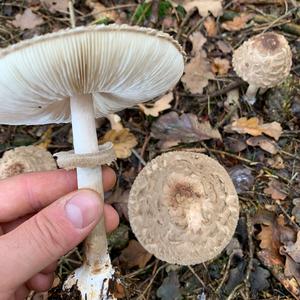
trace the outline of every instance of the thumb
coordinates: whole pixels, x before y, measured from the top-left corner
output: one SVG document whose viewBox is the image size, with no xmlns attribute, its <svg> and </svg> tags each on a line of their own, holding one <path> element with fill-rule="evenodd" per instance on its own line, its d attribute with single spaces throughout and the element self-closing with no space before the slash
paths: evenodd
<svg viewBox="0 0 300 300">
<path fill-rule="evenodd" d="M 5 254 L 0 256 L 0 278 L 6 278 L 6 282 L 12 287 L 21 284 L 69 251 L 82 241 L 96 225 L 103 211 L 103 204 L 101 204 L 98 194 L 90 190 L 81 190 L 69 194 L 58 200 L 42 210 L 17 228 L 0 238 L 0 253 Z"/>
</svg>

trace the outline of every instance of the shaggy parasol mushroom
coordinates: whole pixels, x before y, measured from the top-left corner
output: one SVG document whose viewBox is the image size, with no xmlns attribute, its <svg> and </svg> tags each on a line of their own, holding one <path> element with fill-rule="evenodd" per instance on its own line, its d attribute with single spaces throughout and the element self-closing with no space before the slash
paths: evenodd
<svg viewBox="0 0 300 300">
<path fill-rule="evenodd" d="M 269 88 L 277 85 L 283 81 L 289 75 L 292 63 L 292 54 L 287 41 L 284 36 L 273 32 L 267 32 L 254 36 L 242 44 L 238 49 L 234 51 L 232 63 L 235 71 L 242 79 L 249 83 L 249 86 L 245 96 L 248 103 L 253 104 L 255 100 L 256 93 L 259 88 Z"/>
<path fill-rule="evenodd" d="M 106 163 L 114 158 L 111 145 L 98 146 L 95 124 L 95 119 L 158 96 L 175 85 L 183 73 L 184 61 L 180 45 L 167 34 L 152 29 L 122 25 L 100 25 L 65 30 L 23 41 L 0 51 L 0 123 L 5 124 L 27 125 L 72 122 L 74 151 L 66 166 L 71 169 L 70 161 L 73 161 L 73 168 L 77 167 L 78 188 L 91 188 L 103 196 L 101 169 L 94 164 Z M 113 275 L 113 270 L 107 250 L 107 244 L 103 217 L 85 242 L 85 259 L 83 265 L 72 274 L 65 284 L 66 289 L 76 284 L 84 300 L 98 299 L 113 299 L 112 293 L 109 289 L 110 280 Z M 65 162 L 65 152 L 61 161 Z"/>
<path fill-rule="evenodd" d="M 161 260 L 174 264 L 187 265 L 197 264 L 211 259 L 218 255 L 230 241 L 234 233 L 237 224 L 239 213 L 238 197 L 233 184 L 225 169 L 216 161 L 205 155 L 196 153 L 180 151 L 181 152 L 170 152 L 157 157 L 153 160 L 140 172 L 135 181 L 130 192 L 128 207 L 130 224 L 137 238 L 144 248 Z"/>
<path fill-rule="evenodd" d="M 42 148 L 35 146 L 22 146 L 5 152 L 0 161 L 0 179 L 4 179 L 8 177 L 15 176 L 23 173 L 54 170 L 57 169 L 56 163 L 51 153 Z"/>
</svg>

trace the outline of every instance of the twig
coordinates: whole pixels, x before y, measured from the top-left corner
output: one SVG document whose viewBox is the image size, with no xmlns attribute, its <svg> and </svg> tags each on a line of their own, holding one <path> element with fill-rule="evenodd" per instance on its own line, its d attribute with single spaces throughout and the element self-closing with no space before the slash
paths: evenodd
<svg viewBox="0 0 300 300">
<path fill-rule="evenodd" d="M 151 138 L 151 136 L 149 135 L 147 135 L 144 140 L 143 146 L 142 146 L 140 154 L 141 157 L 144 158 L 145 153 L 147 146 L 148 145 Z"/>
<path fill-rule="evenodd" d="M 200 103 L 204 103 L 210 99 L 220 96 L 227 93 L 232 90 L 244 85 L 248 84 L 240 79 L 238 79 L 231 83 L 220 90 L 218 90 L 205 96 L 200 97 L 196 95 L 187 95 L 185 94 L 186 97 L 195 98 L 197 98 L 197 101 Z"/>
<path fill-rule="evenodd" d="M 204 17 L 200 19 L 195 25 L 196 26 L 194 26 L 187 32 L 186 37 L 187 38 L 195 31 L 202 25 L 205 19 Z"/>
<path fill-rule="evenodd" d="M 205 284 L 202 280 L 190 265 L 188 265 L 188 267 L 192 273 L 197 279 L 202 286 L 204 288 L 205 288 Z"/>
<path fill-rule="evenodd" d="M 152 13 L 150 17 L 150 21 L 152 24 L 154 28 L 157 23 L 159 18 L 159 12 L 160 0 L 152 0 Z"/>
<path fill-rule="evenodd" d="M 145 160 L 143 159 L 135 149 L 132 149 L 132 153 L 136 156 L 142 165 L 145 166 L 146 164 Z"/>
<path fill-rule="evenodd" d="M 146 288 L 145 288 L 141 294 L 141 295 L 138 296 L 137 300 L 142 300 L 144 296 L 147 292 L 148 290 L 151 286 L 156 277 L 162 269 L 163 269 L 168 265 L 166 262 L 165 264 L 161 266 L 157 269 L 155 273 L 152 277 L 149 283 Z"/>
<path fill-rule="evenodd" d="M 246 213 L 246 217 L 247 233 L 248 241 L 249 255 L 249 259 L 246 271 L 246 273 L 244 281 L 246 289 L 247 294 L 247 298 L 250 299 L 250 276 L 253 266 L 254 247 L 252 237 L 253 230 L 253 226 L 251 222 L 251 217 L 250 219 L 249 213 Z"/>
<path fill-rule="evenodd" d="M 190 10 L 185 16 L 183 20 L 180 25 L 179 29 L 176 35 L 176 40 L 179 40 L 182 34 L 184 27 L 188 22 L 191 16 L 195 13 L 197 9 L 195 8 L 194 8 Z"/>
<path fill-rule="evenodd" d="M 300 25 L 296 24 L 292 22 L 287 23 L 289 24 L 278 25 L 284 32 L 300 36 Z M 265 16 L 259 15 L 254 15 L 253 19 L 252 20 L 256 23 L 260 24 L 269 23 L 275 21 L 276 19 L 275 17 L 268 15 L 263 15 Z M 231 11 L 225 11 L 225 12 L 222 17 L 225 20 L 232 20 L 236 15 L 237 17 L 238 13 Z M 298 8 L 295 8 L 291 10 L 293 11 Z"/>
<path fill-rule="evenodd" d="M 270 28 L 274 26 L 274 25 L 288 16 L 292 13 L 294 9 L 289 11 L 288 12 L 272 21 L 269 26 L 267 26 L 263 32 L 263 33 L 267 31 Z"/>
<path fill-rule="evenodd" d="M 265 255 L 264 251 L 260 251 L 256 254 L 258 258 L 265 267 L 268 268 L 271 273 L 285 288 L 294 298 L 299 300 L 300 294 L 300 289 L 298 285 L 294 284 L 291 283 L 290 279 L 285 276 L 283 272 L 284 267 L 283 263 L 278 264 L 274 264 L 274 262 L 269 260 L 269 256 Z"/>
<path fill-rule="evenodd" d="M 252 161 L 239 156 L 231 153 L 225 152 L 227 151 L 218 150 L 210 148 L 207 148 L 208 150 L 212 152 L 221 154 L 238 159 L 239 160 L 245 162 L 251 166 L 253 166 L 259 164 L 259 162 Z M 290 183 L 290 179 L 287 178 L 278 174 L 274 174 L 276 175 L 271 175 L 275 178 L 279 178 L 285 182 L 288 183 Z M 273 172 L 275 171 L 271 169 L 266 167 L 262 167 L 262 170 L 271 174 L 275 173 Z"/>
<path fill-rule="evenodd" d="M 276 204 L 279 207 L 283 214 L 284 214 L 291 224 L 292 225 L 294 226 L 297 231 L 299 231 L 300 230 L 300 226 L 291 218 L 287 212 L 282 206 L 278 200 L 277 199 Z"/>
<path fill-rule="evenodd" d="M 236 253 L 234 250 L 230 255 L 226 266 L 224 274 L 221 281 L 218 286 L 216 290 L 216 294 L 220 296 L 220 292 L 223 285 L 224 284 L 228 277 L 231 264 L 231 262 L 233 258 Z"/>
<path fill-rule="evenodd" d="M 75 28 L 76 26 L 75 13 L 74 11 L 73 0 L 68 0 L 70 1 L 68 3 L 69 7 L 70 23 L 72 28 Z"/>
<path fill-rule="evenodd" d="M 234 298 L 236 293 L 237 291 L 238 293 L 238 291 L 243 285 L 243 283 L 242 283 L 238 285 L 232 290 L 232 291 L 227 298 L 227 300 L 230 300 Z"/>
</svg>

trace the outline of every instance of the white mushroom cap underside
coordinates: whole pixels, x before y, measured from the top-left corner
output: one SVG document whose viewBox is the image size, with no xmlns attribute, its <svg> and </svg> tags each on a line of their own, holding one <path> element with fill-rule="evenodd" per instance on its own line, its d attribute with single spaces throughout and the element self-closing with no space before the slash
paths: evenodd
<svg viewBox="0 0 300 300">
<path fill-rule="evenodd" d="M 281 35 L 274 32 L 269 32 L 257 35 L 245 42 L 233 53 L 233 67 L 237 74 L 247 82 L 258 87 L 262 87 L 267 88 L 275 86 L 283 81 L 288 75 L 290 71 L 292 63 L 292 54 L 287 41 L 284 36 Z"/>
<path fill-rule="evenodd" d="M 214 258 L 223 250 L 230 241 L 234 233 L 237 224 L 239 213 L 238 198 L 233 184 L 225 169 L 216 161 L 205 155 L 183 151 L 166 153 L 154 159 L 140 172 L 131 189 L 128 206 L 130 223 L 133 231 L 143 247 L 160 259 L 167 262 L 183 265 L 197 264 Z"/>
<path fill-rule="evenodd" d="M 0 124 L 22 124 L 27 125 L 69 122 L 70 116 L 69 97 L 77 94 L 93 94 L 95 116 L 99 117 L 154 98 L 175 85 L 182 75 L 184 64 L 181 46 L 167 34 L 151 29 L 121 25 L 113 25 L 84 27 L 52 33 L 16 44 L 0 51 Z"/>
</svg>

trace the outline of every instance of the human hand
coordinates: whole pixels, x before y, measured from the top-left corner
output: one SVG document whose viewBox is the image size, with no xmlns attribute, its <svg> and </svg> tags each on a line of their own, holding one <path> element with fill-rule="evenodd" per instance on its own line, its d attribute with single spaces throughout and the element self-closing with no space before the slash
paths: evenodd
<svg viewBox="0 0 300 300">
<path fill-rule="evenodd" d="M 101 206 L 98 194 L 90 190 L 77 190 L 76 173 L 72 171 L 57 170 L 47 172 L 23 174 L 0 181 L 0 300 L 24 300 L 31 290 L 40 291 L 48 290 L 52 284 L 58 259 L 69 251 L 82 241 L 95 226 L 104 212 L 106 231 L 112 231 L 117 227 L 119 220 L 116 211 L 109 205 Z M 106 166 L 103 170 L 103 181 L 104 191 L 111 189 L 116 181 L 115 172 Z"/>
</svg>

